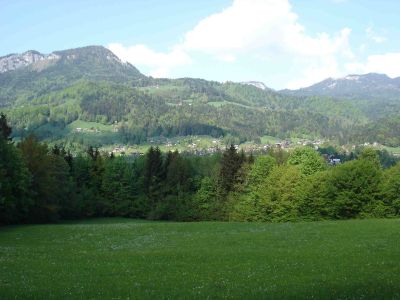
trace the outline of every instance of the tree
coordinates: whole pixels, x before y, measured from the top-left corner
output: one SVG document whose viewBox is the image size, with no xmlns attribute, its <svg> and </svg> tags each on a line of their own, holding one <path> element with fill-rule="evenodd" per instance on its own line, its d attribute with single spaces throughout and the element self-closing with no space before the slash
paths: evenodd
<svg viewBox="0 0 400 300">
<path fill-rule="evenodd" d="M 249 185 L 253 186 L 257 186 L 264 182 L 266 178 L 267 178 L 271 171 L 276 165 L 276 161 L 273 157 L 269 156 L 258 156 L 254 164 L 252 165 L 251 170 L 249 174 Z"/>
<path fill-rule="evenodd" d="M 337 218 L 344 219 L 358 217 L 363 214 L 372 215 L 380 195 L 380 189 L 382 174 L 380 167 L 373 161 L 365 159 L 359 159 L 353 161 L 347 162 L 332 169 L 329 175 L 328 180 L 324 187 L 325 191 L 324 194 L 326 198 L 325 201 L 326 206 L 329 207 L 329 215 L 333 218 Z"/>
<path fill-rule="evenodd" d="M 150 147 L 146 155 L 146 159 L 144 173 L 144 190 L 148 198 L 150 205 L 150 207 L 154 208 L 156 203 L 159 201 L 162 195 L 162 186 L 163 166 L 163 162 L 161 152 L 157 146 L 156 148 Z"/>
<path fill-rule="evenodd" d="M 333 187 L 333 179 L 331 178 L 333 169 L 327 169 L 327 170 L 315 173 L 309 176 L 303 183 L 304 184 L 301 190 L 299 190 L 299 195 L 298 216 L 302 219 L 312 220 L 329 219 L 334 218 L 334 202 L 336 190 Z"/>
<path fill-rule="evenodd" d="M 396 165 L 385 171 L 383 175 L 382 186 L 382 198 L 387 207 L 390 207 L 392 210 L 392 214 L 396 215 L 400 215 L 400 163 L 397 163 Z"/>
<path fill-rule="evenodd" d="M 377 151 L 371 148 L 365 148 L 361 153 L 359 157 L 359 159 L 360 159 L 372 162 L 375 166 L 379 168 L 381 167 L 380 163 L 380 159 Z"/>
<path fill-rule="evenodd" d="M 326 164 L 322 157 L 316 151 L 311 148 L 307 147 L 297 148 L 290 154 L 288 161 L 288 165 L 298 165 L 303 174 L 310 175 L 319 171 L 326 169 Z"/>
<path fill-rule="evenodd" d="M 298 166 L 288 165 L 281 165 L 273 168 L 266 180 L 260 187 L 258 192 L 259 198 L 259 207 L 262 212 L 264 221 L 287 221 L 296 219 L 298 216 L 298 209 L 300 201 L 301 190 L 305 180 L 304 175 Z"/>
<path fill-rule="evenodd" d="M 265 219 L 264 212 L 260 205 L 260 194 L 262 190 L 266 188 L 268 176 L 276 165 L 275 159 L 270 156 L 258 156 L 254 163 L 254 164 L 248 166 L 249 170 L 247 170 L 245 180 L 234 187 L 235 192 L 231 196 L 229 218 L 230 220 L 241 221 L 261 221 Z M 246 169 L 243 166 L 242 169 Z"/>
<path fill-rule="evenodd" d="M 235 176 L 242 164 L 242 160 L 240 156 L 237 152 L 235 147 L 232 144 L 223 154 L 221 161 L 221 165 L 219 175 L 219 184 L 224 194 L 227 195 L 232 189 L 234 185 L 235 181 Z"/>
<path fill-rule="evenodd" d="M 76 206 L 73 208 L 74 214 L 78 217 L 91 217 L 95 215 L 96 209 L 96 202 L 100 199 L 96 198 L 96 193 L 93 188 L 91 184 L 91 169 L 92 159 L 87 157 L 80 154 L 73 159 L 71 169 L 71 175 L 73 179 L 75 186 L 74 190 L 76 202 Z"/>
<path fill-rule="evenodd" d="M 217 202 L 218 194 L 217 187 L 214 180 L 212 178 L 205 176 L 201 181 L 200 187 L 194 196 L 194 211 L 195 209 L 194 219 L 199 220 L 213 220 L 218 219 L 218 213 L 217 209 L 218 207 Z"/>
<path fill-rule="evenodd" d="M 14 147 L 9 136 L 11 132 L 11 127 L 8 126 L 5 115 L 1 114 L 0 119 L 1 134 L 0 137 L 0 219 L 0 223 L 7 224 L 13 223 L 26 222 L 32 205 L 31 193 L 30 193 L 29 189 L 31 182 L 31 176 L 22 158 L 20 150 Z"/>
<path fill-rule="evenodd" d="M 133 165 L 125 160 L 123 157 L 117 157 L 112 159 L 108 159 L 105 163 L 104 172 L 102 179 L 102 190 L 105 207 L 104 214 L 108 216 L 140 216 L 139 212 L 135 205 L 137 198 L 137 179 L 134 172 Z"/>
<path fill-rule="evenodd" d="M 58 220 L 61 206 L 67 202 L 69 198 L 69 167 L 63 158 L 48 153 L 48 149 L 46 144 L 42 144 L 38 142 L 35 136 L 30 135 L 17 146 L 21 150 L 23 158 L 32 176 L 30 190 L 32 194 L 33 204 L 30 215 L 31 222 L 48 222 Z"/>
<path fill-rule="evenodd" d="M 253 164 L 255 160 L 253 153 L 252 151 L 249 156 L 247 161 L 248 161 L 249 164 Z"/>
<path fill-rule="evenodd" d="M 190 167 L 187 161 L 176 151 L 172 154 L 172 158 L 168 166 L 166 180 L 166 185 L 171 192 L 176 194 L 180 192 L 189 192 L 191 186 L 191 182 Z"/>
<path fill-rule="evenodd" d="M 287 151 L 285 151 L 280 148 L 276 149 L 272 148 L 270 148 L 267 150 L 267 154 L 275 159 L 277 164 L 280 165 L 281 165 L 285 164 L 287 160 L 289 155 Z"/>
<path fill-rule="evenodd" d="M 2 138 L 7 141 L 11 141 L 11 135 L 12 129 L 8 124 L 6 115 L 2 113 L 0 113 L 0 138 Z"/>
</svg>

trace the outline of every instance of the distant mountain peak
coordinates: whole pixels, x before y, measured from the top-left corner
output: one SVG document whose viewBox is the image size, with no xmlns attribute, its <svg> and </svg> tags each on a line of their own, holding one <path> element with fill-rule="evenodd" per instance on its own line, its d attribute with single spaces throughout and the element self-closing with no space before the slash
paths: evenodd
<svg viewBox="0 0 400 300">
<path fill-rule="evenodd" d="M 90 46 L 59 51 L 55 51 L 49 54 L 43 54 L 34 50 L 30 50 L 20 54 L 11 54 L 0 58 L 0 93 L 0 103 L 7 104 L 12 103 L 15 99 L 14 95 L 25 91 L 28 93 L 33 90 L 42 89 L 48 91 L 55 91 L 72 85 L 82 80 L 89 81 L 107 81 L 118 83 L 134 82 L 147 80 L 146 76 L 140 73 L 138 69 L 131 65 L 123 62 L 109 50 L 101 46 Z"/>
<path fill-rule="evenodd" d="M 400 78 L 391 78 L 385 74 L 373 73 L 366 74 L 352 74 L 339 78 L 328 78 L 311 86 L 292 91 L 286 90 L 281 92 L 299 96 L 309 96 L 313 95 L 320 96 L 326 96 L 350 98 L 357 98 L 364 99 L 384 97 L 395 98 L 400 99 Z"/>
<path fill-rule="evenodd" d="M 92 56 L 115 60 L 116 61 L 122 63 L 122 62 L 113 52 L 106 48 L 102 46 L 95 45 L 93 46 L 88 46 L 58 51 L 54 51 L 53 53 L 66 56 L 71 56 L 69 57 L 76 56 L 84 56 L 82 57 Z"/>
<path fill-rule="evenodd" d="M 356 81 L 360 79 L 360 75 L 348 75 L 340 79 L 345 80 L 356 80 Z"/>
<path fill-rule="evenodd" d="M 269 89 L 263 82 L 257 81 L 247 81 L 243 82 L 239 82 L 244 85 L 249 85 L 254 86 L 260 89 L 265 90 L 269 90 Z"/>
<path fill-rule="evenodd" d="M 11 54 L 1 57 L 0 58 L 0 73 L 3 73 L 9 71 L 15 70 L 21 68 L 37 62 L 46 59 L 48 55 L 46 55 L 34 50 L 29 50 L 21 54 Z"/>
<path fill-rule="evenodd" d="M 45 64 L 41 61 L 48 61 L 48 62 L 60 59 L 65 59 L 70 61 L 84 59 L 93 59 L 99 62 L 106 61 L 123 65 L 127 65 L 120 60 L 113 52 L 102 46 L 86 46 L 67 50 L 55 51 L 49 54 L 44 54 L 34 50 L 29 50 L 20 54 L 11 54 L 1 57 L 0 58 L 0 73 L 3 73 L 32 65 L 41 62 L 39 69 L 41 69 Z"/>
</svg>

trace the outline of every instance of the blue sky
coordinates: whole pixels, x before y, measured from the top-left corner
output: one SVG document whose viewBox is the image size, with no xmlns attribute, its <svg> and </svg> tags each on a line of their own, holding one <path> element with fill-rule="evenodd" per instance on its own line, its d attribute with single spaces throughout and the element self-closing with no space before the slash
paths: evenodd
<svg viewBox="0 0 400 300">
<path fill-rule="evenodd" d="M 53 51 L 89 45 L 104 45 L 125 61 L 129 61 L 140 69 L 143 73 L 157 77 L 197 77 L 221 81 L 235 81 L 258 80 L 273 88 L 296 88 L 309 85 L 329 77 L 338 77 L 353 73 L 379 72 L 394 77 L 400 76 L 400 1 L 390 0 L 375 1 L 369 0 L 206 0 L 198 1 L 180 0 L 105 1 L 101 0 L 71 1 L 40 1 L 0 0 L 0 56 L 12 53 L 18 53 L 33 49 L 46 53 Z"/>
</svg>

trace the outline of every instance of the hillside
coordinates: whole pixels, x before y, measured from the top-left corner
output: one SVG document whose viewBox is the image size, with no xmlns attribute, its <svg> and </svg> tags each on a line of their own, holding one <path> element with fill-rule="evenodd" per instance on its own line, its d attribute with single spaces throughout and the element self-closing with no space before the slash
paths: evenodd
<svg viewBox="0 0 400 300">
<path fill-rule="evenodd" d="M 275 91 L 258 82 L 253 81 L 241 83 L 228 82 L 224 83 L 191 78 L 171 79 L 156 79 L 143 75 L 133 66 L 120 60 L 106 48 L 99 45 L 54 52 L 47 55 L 32 50 L 20 55 L 14 54 L 0 58 L 0 106 L 2 111 L 8 114 L 14 130 L 14 137 L 25 136 L 32 131 L 42 139 L 51 141 L 101 145 L 120 143 L 141 144 L 153 137 L 170 137 L 192 135 L 208 135 L 214 137 L 230 136 L 235 143 L 247 141 L 259 142 L 261 137 L 267 135 L 281 138 L 302 137 L 313 139 L 325 139 L 342 144 L 351 143 L 378 142 L 394 146 L 400 145 L 396 116 L 400 110 L 395 81 L 386 83 L 390 78 L 379 75 L 366 75 L 354 80 L 347 79 L 336 83 L 337 87 L 330 93 L 318 92 L 333 84 L 329 81 L 300 91 Z M 114 126 L 111 132 L 99 132 L 89 131 L 82 135 L 69 125 L 77 120 L 85 122 L 95 122 L 101 125 Z M 369 86 L 368 95 L 383 95 L 382 88 L 390 89 L 392 95 L 384 98 L 364 97 L 361 93 L 353 99 L 340 94 L 353 89 L 351 84 L 357 84 L 358 90 L 365 91 L 364 86 Z M 393 115 L 389 124 L 386 118 Z M 344 83 L 348 90 L 341 88 Z"/>
<path fill-rule="evenodd" d="M 42 54 L 36 51 L 29 51 L 19 55 L 14 54 L 0 58 L 0 107 L 9 106 L 20 101 L 30 101 L 39 95 L 43 95 L 56 90 L 60 90 L 73 84 L 80 80 L 107 81 L 121 83 L 131 81 L 136 81 L 146 78 L 136 68 L 129 64 L 121 62 L 112 52 L 101 46 L 90 46 L 87 47 L 54 52 L 48 55 Z"/>
</svg>

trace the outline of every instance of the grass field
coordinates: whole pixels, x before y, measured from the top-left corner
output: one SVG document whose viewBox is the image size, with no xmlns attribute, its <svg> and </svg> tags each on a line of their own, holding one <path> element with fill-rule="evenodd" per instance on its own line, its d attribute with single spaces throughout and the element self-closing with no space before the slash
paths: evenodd
<svg viewBox="0 0 400 300">
<path fill-rule="evenodd" d="M 400 219 L 272 224 L 240 223 L 172 223 L 139 221 L 124 219 L 95 219 L 89 221 L 52 225 L 30 225 L 0 228 L 0 299 L 193 299 L 371 299 L 400 299 Z"/>
<path fill-rule="evenodd" d="M 105 125 L 100 123 L 94 122 L 88 122 L 80 120 L 77 120 L 67 125 L 66 129 L 70 132 L 71 132 L 77 129 L 75 128 L 89 129 L 94 128 L 102 132 L 112 132 L 113 128 L 113 126 L 111 125 Z"/>
</svg>

